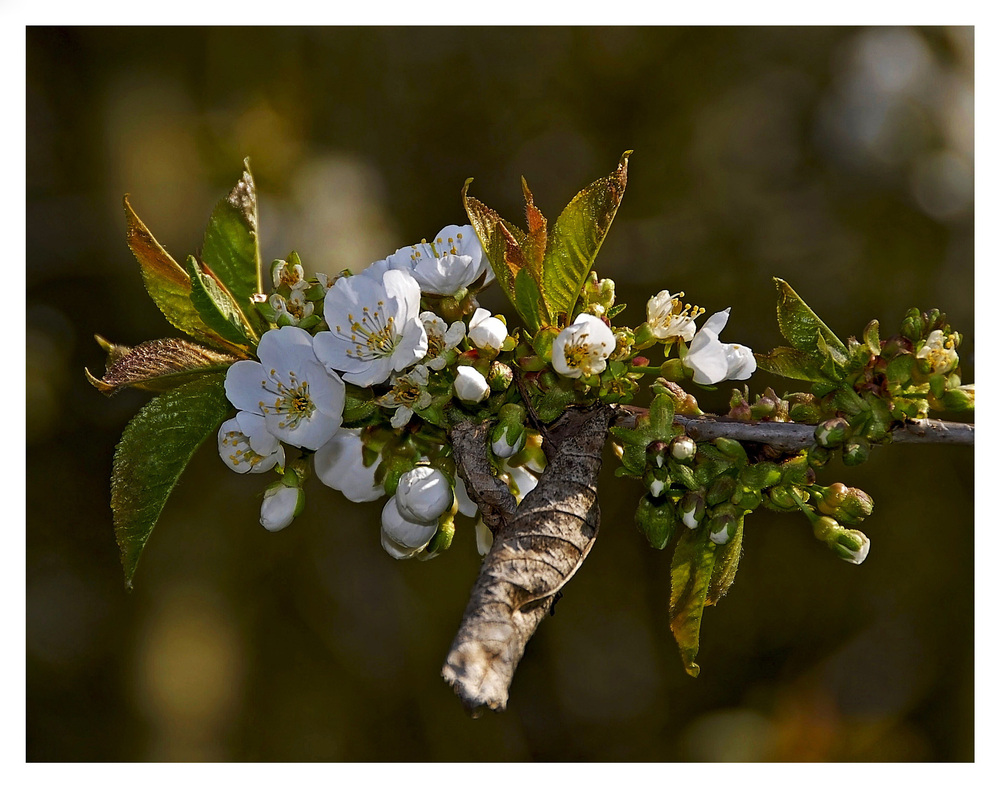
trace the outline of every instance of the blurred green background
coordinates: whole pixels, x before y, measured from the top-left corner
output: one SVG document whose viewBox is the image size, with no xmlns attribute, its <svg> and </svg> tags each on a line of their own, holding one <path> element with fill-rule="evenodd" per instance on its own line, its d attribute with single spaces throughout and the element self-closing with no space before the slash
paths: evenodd
<svg viewBox="0 0 1000 788">
<path fill-rule="evenodd" d="M 652 292 L 682 289 L 709 312 L 734 307 L 726 338 L 764 351 L 778 344 L 771 275 L 785 277 L 840 335 L 858 334 L 873 316 L 890 332 L 910 306 L 943 308 L 962 333 L 965 381 L 973 382 L 973 29 L 740 28 L 431 28 L 198 29 L 28 28 L 27 51 L 27 760 L 353 760 L 351 761 L 968 760 L 973 759 L 973 451 L 965 448 L 906 446 L 877 450 L 861 468 L 830 467 L 824 479 L 861 486 L 875 497 L 871 555 L 861 568 L 839 561 L 813 538 L 804 518 L 761 512 L 749 518 L 743 562 L 732 593 L 704 618 L 700 679 L 685 676 L 667 624 L 669 557 L 648 548 L 631 523 L 639 489 L 604 472 L 603 527 L 595 549 L 527 650 L 506 713 L 470 721 L 438 674 L 480 563 L 470 528 L 460 530 L 449 553 L 432 563 L 394 562 L 380 550 L 378 505 L 353 505 L 319 484 L 310 485 L 307 511 L 286 531 L 270 535 L 257 524 L 262 480 L 230 473 L 209 444 L 198 454 L 169 502 L 139 568 L 134 593 L 125 593 L 111 526 L 108 480 L 115 441 L 147 396 L 129 391 L 107 401 L 83 380 L 104 363 L 93 333 L 127 345 L 174 333 L 148 298 L 124 239 L 123 193 L 175 258 L 196 250 L 212 206 L 235 182 L 248 155 L 258 183 L 264 261 L 298 250 L 309 270 L 356 269 L 463 218 L 459 196 L 465 178 L 476 177 L 470 192 L 510 218 L 521 212 L 519 176 L 527 176 L 541 210 L 553 218 L 578 189 L 613 170 L 621 151 L 633 148 L 627 195 L 598 261 L 599 274 L 614 277 L 633 326 Z M 785 385 L 759 373 L 751 390 Z M 485 305 L 504 309 L 493 291 Z"/>
</svg>

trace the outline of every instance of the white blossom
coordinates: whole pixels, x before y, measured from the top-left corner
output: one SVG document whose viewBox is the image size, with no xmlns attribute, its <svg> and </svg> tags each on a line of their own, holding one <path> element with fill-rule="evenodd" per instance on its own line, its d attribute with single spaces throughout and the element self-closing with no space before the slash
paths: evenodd
<svg viewBox="0 0 1000 788">
<path fill-rule="evenodd" d="M 472 366 L 459 366 L 456 371 L 456 378 L 454 384 L 456 396 L 463 401 L 473 403 L 481 402 L 489 396 L 490 388 L 488 383 L 483 375 Z"/>
<path fill-rule="evenodd" d="M 951 371 L 958 364 L 958 356 L 955 346 L 954 334 L 946 336 L 942 330 L 934 330 L 929 334 L 922 347 L 915 354 L 917 359 L 926 359 L 930 364 L 933 373 L 942 373 Z"/>
<path fill-rule="evenodd" d="M 719 335 L 729 319 L 730 309 L 728 308 L 711 316 L 697 333 L 691 343 L 683 364 L 694 371 L 693 379 L 696 384 L 712 385 L 725 380 L 744 380 L 749 378 L 756 369 L 757 365 L 751 349 L 740 344 L 722 343 L 719 339 Z"/>
<path fill-rule="evenodd" d="M 514 432 L 510 425 L 505 425 L 501 433 L 491 444 L 492 452 L 499 458 L 505 459 L 511 457 L 524 447 L 526 439 L 526 432 L 521 428 L 517 433 L 513 444 L 509 443 L 511 432 Z"/>
<path fill-rule="evenodd" d="M 592 315 L 584 313 L 579 315 L 573 323 L 559 332 L 552 345 L 552 365 L 557 372 L 565 377 L 574 378 L 599 374 L 606 368 L 606 360 L 616 347 L 616 342 L 613 332 L 602 320 Z"/>
<path fill-rule="evenodd" d="M 433 295 L 450 296 L 459 294 L 485 275 L 484 284 L 493 279 L 493 274 L 478 238 L 472 227 L 450 225 L 443 228 L 430 243 L 426 241 L 399 249 L 387 258 L 386 263 L 391 268 L 410 271 L 419 284 L 422 292 Z"/>
<path fill-rule="evenodd" d="M 276 260 L 272 265 L 271 271 L 273 283 L 275 288 L 285 285 L 289 287 L 293 292 L 306 289 L 310 286 L 308 281 L 305 276 L 304 270 L 301 264 L 296 264 L 290 265 L 284 260 Z"/>
<path fill-rule="evenodd" d="M 514 496 L 519 505 L 525 496 L 537 487 L 538 477 L 525 466 L 511 466 L 505 460 L 502 464 L 502 477 Z"/>
<path fill-rule="evenodd" d="M 283 325 L 297 325 L 302 320 L 312 315 L 314 308 L 314 304 L 306 300 L 303 289 L 294 289 L 287 299 L 279 293 L 273 293 L 269 299 L 270 306 L 275 310 L 276 316 L 275 321 Z"/>
<path fill-rule="evenodd" d="M 318 333 L 315 339 L 316 356 L 330 369 L 343 372 L 344 380 L 362 387 L 385 382 L 393 371 L 400 371 L 420 360 L 427 352 L 427 336 L 419 315 L 420 287 L 409 273 L 389 269 L 378 280 L 373 276 L 352 276 L 338 279 L 327 293 L 324 304 L 325 318 L 331 330 Z"/>
<path fill-rule="evenodd" d="M 383 485 L 375 483 L 375 473 L 382 459 L 378 456 L 370 466 L 365 466 L 363 459 L 363 446 L 360 429 L 339 429 L 333 438 L 319 448 L 314 456 L 314 466 L 317 477 L 326 485 L 341 492 L 349 500 L 356 502 L 374 501 L 383 496 L 385 492 Z"/>
<path fill-rule="evenodd" d="M 477 308 L 470 321 L 469 328 L 469 338 L 477 348 L 491 350 L 498 352 L 508 336 L 507 326 L 500 319 L 492 316 L 489 311 L 483 308 Z"/>
<path fill-rule="evenodd" d="M 260 522 L 268 531 L 275 532 L 283 529 L 291 523 L 296 515 L 300 513 L 304 505 L 304 492 L 298 487 L 289 487 L 279 483 L 265 491 L 261 509 Z"/>
<path fill-rule="evenodd" d="M 326 370 L 313 353 L 313 339 L 307 331 L 294 326 L 287 326 L 264 333 L 257 350 L 260 361 L 245 360 L 236 362 L 227 371 L 225 390 L 228 398 L 239 410 L 263 417 L 267 430 L 282 441 L 294 446 L 316 450 L 332 437 L 341 424 L 345 398 L 345 386 L 339 376 Z M 260 455 L 265 452 L 250 444 Z"/>
<path fill-rule="evenodd" d="M 858 546 L 854 549 L 847 547 L 844 542 L 840 542 L 840 557 L 852 564 L 859 565 L 864 562 L 868 555 L 870 550 L 870 540 L 866 535 L 859 531 L 848 531 L 856 540 Z"/>
<path fill-rule="evenodd" d="M 451 482 L 443 472 L 435 468 L 419 465 L 400 476 L 395 496 L 398 511 L 403 518 L 411 522 L 436 524 L 439 517 L 452 509 L 454 498 Z"/>
<path fill-rule="evenodd" d="M 457 347 L 466 334 L 466 327 L 464 322 L 460 320 L 455 322 L 448 326 L 446 322 L 432 311 L 421 312 L 420 317 L 427 335 L 427 353 L 421 363 L 433 370 L 440 370 L 444 368 L 447 362 L 447 352 Z"/>
<path fill-rule="evenodd" d="M 683 303 L 679 300 L 685 295 L 683 291 L 673 295 L 664 289 L 647 301 L 647 323 L 654 337 L 661 340 L 676 336 L 689 343 L 695 334 L 695 319 L 705 312 L 703 308 Z"/>
<path fill-rule="evenodd" d="M 267 430 L 264 417 L 256 414 L 240 411 L 235 418 L 229 419 L 221 425 L 218 435 L 218 446 L 221 458 L 237 473 L 263 473 L 277 465 L 284 466 L 284 450 L 278 439 Z"/>
<path fill-rule="evenodd" d="M 398 429 L 407 424 L 415 411 L 428 407 L 432 401 L 432 395 L 425 389 L 428 379 L 427 367 L 419 365 L 410 372 L 402 375 L 393 375 L 390 381 L 391 387 L 390 391 L 376 399 L 377 404 L 383 407 L 396 409 L 390 421 L 392 427 Z"/>
</svg>

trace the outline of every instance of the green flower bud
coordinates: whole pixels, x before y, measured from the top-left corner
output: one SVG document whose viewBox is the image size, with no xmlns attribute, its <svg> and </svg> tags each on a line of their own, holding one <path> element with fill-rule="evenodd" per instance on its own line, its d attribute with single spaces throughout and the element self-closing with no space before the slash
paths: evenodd
<svg viewBox="0 0 1000 788">
<path fill-rule="evenodd" d="M 667 380 L 675 382 L 679 382 L 685 380 L 685 368 L 681 360 L 676 358 L 672 358 L 664 362 L 660 367 L 660 375 Z"/>
<path fill-rule="evenodd" d="M 646 537 L 650 545 L 656 549 L 664 549 L 671 539 L 676 528 L 676 515 L 672 501 L 668 498 L 655 499 L 648 495 L 644 495 L 640 500 L 635 517 L 636 526 Z"/>
<path fill-rule="evenodd" d="M 843 524 L 851 526 L 858 525 L 873 512 L 874 503 L 871 497 L 861 489 L 850 487 L 845 490 L 845 495 L 837 510 L 837 517 Z"/>
<path fill-rule="evenodd" d="M 799 511 L 799 504 L 797 503 L 796 494 L 799 499 L 803 497 L 802 493 L 795 488 L 785 485 L 772 487 L 768 490 L 767 497 L 768 505 L 772 508 L 778 511 L 788 512 Z"/>
<path fill-rule="evenodd" d="M 738 521 L 738 514 L 732 504 L 724 504 L 713 509 L 708 521 L 709 539 L 717 545 L 723 545 L 729 542 L 735 534 Z"/>
<path fill-rule="evenodd" d="M 807 452 L 807 458 L 809 463 L 812 468 L 822 468 L 827 464 L 832 456 L 830 450 L 818 445 L 812 445 Z"/>
<path fill-rule="evenodd" d="M 720 437 L 713 441 L 714 446 L 726 457 L 735 461 L 740 465 L 745 465 L 748 461 L 746 451 L 739 441 L 724 437 Z"/>
<path fill-rule="evenodd" d="M 968 384 L 955 388 L 947 389 L 940 399 L 943 409 L 958 412 L 975 409 L 975 388 L 974 384 Z"/>
<path fill-rule="evenodd" d="M 855 466 L 867 461 L 870 453 L 870 447 L 868 441 L 862 437 L 852 437 L 843 445 L 842 460 L 845 466 Z"/>
<path fill-rule="evenodd" d="M 849 530 L 841 528 L 834 538 L 830 539 L 827 544 L 839 558 L 859 566 L 867 557 L 871 542 L 865 534 L 857 530 Z"/>
<path fill-rule="evenodd" d="M 752 511 L 761 505 L 763 499 L 760 491 L 755 489 L 737 486 L 737 488 L 730 500 L 731 503 L 739 509 L 747 512 Z"/>
<path fill-rule="evenodd" d="M 550 326 L 540 328 L 532 340 L 532 344 L 538 356 L 548 363 L 551 362 L 552 354 L 552 344 L 559 333 L 559 329 Z"/>
<path fill-rule="evenodd" d="M 679 462 L 687 463 L 693 459 L 697 450 L 697 445 L 693 439 L 686 435 L 681 435 L 674 439 L 670 445 L 670 452 L 672 457 Z"/>
<path fill-rule="evenodd" d="M 822 541 L 826 541 L 839 530 L 843 530 L 842 527 L 836 520 L 829 516 L 822 516 L 816 518 L 812 523 L 814 535 L 818 539 Z"/>
<path fill-rule="evenodd" d="M 906 314 L 902 322 L 901 329 L 901 334 L 908 339 L 914 342 L 918 341 L 923 335 L 925 326 L 925 322 L 917 308 L 911 308 Z"/>
<path fill-rule="evenodd" d="M 839 482 L 825 488 L 820 488 L 815 491 L 818 495 L 817 508 L 822 514 L 831 516 L 835 515 L 845 500 L 847 495 L 848 487 L 842 483 Z"/>
<path fill-rule="evenodd" d="M 818 424 L 814 432 L 814 436 L 817 444 L 821 447 L 826 448 L 834 448 L 842 445 L 844 441 L 850 434 L 850 426 L 846 419 L 839 417 L 829 419 Z"/>
<path fill-rule="evenodd" d="M 815 482 L 815 472 L 808 464 L 808 460 L 803 454 L 785 461 L 780 466 L 782 475 L 781 479 L 783 483 L 799 486 L 809 486 Z"/>
<path fill-rule="evenodd" d="M 786 398 L 789 406 L 789 416 L 792 421 L 803 423 L 814 423 L 819 421 L 822 417 L 822 410 L 815 396 L 809 393 L 801 392 L 797 392 L 788 395 Z"/>
<path fill-rule="evenodd" d="M 705 501 L 701 494 L 693 491 L 689 491 L 680 500 L 677 505 L 677 513 L 680 517 L 683 524 L 690 529 L 696 529 L 703 518 L 705 513 Z"/>
<path fill-rule="evenodd" d="M 495 360 L 491 365 L 488 373 L 486 377 L 491 389 L 495 392 L 503 392 L 510 386 L 513 381 L 513 370 L 506 364 Z"/>
<path fill-rule="evenodd" d="M 666 468 L 651 468 L 643 475 L 643 481 L 652 497 L 657 499 L 661 498 L 670 486 L 671 482 L 670 476 Z"/>
<path fill-rule="evenodd" d="M 706 501 L 708 505 L 713 506 L 729 500 L 736 491 L 737 483 L 735 477 L 727 473 L 719 476 L 714 480 L 708 490 L 706 497 Z"/>
</svg>

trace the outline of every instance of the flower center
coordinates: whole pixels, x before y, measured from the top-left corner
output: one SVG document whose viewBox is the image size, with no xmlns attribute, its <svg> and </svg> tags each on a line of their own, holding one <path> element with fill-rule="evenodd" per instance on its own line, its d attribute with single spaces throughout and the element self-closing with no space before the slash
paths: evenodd
<svg viewBox="0 0 1000 788">
<path fill-rule="evenodd" d="M 222 442 L 223 446 L 232 446 L 234 450 L 228 457 L 233 466 L 237 467 L 242 463 L 247 463 L 252 467 L 260 463 L 265 457 L 252 450 L 246 437 L 241 433 L 237 431 L 228 431 Z"/>
<path fill-rule="evenodd" d="M 394 317 L 385 315 L 384 301 L 379 300 L 374 311 L 364 306 L 359 320 L 350 312 L 347 317 L 350 324 L 349 334 L 339 325 L 335 326 L 335 333 L 354 344 L 354 348 L 346 351 L 347 355 L 365 361 L 370 361 L 376 358 L 388 356 L 393 353 L 399 340 L 395 330 Z"/>
<path fill-rule="evenodd" d="M 270 405 L 262 401 L 258 404 L 264 414 L 273 413 L 282 415 L 283 419 L 279 422 L 278 427 L 282 429 L 295 429 L 303 419 L 308 419 L 316 409 L 309 395 L 309 381 L 299 381 L 297 375 L 293 372 L 288 373 L 290 384 L 286 384 L 277 377 L 276 370 L 270 369 L 270 381 L 273 388 L 268 386 L 266 382 L 261 383 L 264 389 L 275 396 L 274 402 Z"/>
</svg>

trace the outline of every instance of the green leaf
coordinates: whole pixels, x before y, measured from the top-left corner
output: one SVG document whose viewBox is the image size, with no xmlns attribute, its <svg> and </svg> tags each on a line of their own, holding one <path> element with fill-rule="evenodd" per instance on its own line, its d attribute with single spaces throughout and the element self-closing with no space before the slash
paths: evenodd
<svg viewBox="0 0 1000 788">
<path fill-rule="evenodd" d="M 837 351 L 843 359 L 847 358 L 847 349 L 843 343 L 783 279 L 774 278 L 778 292 L 777 315 L 779 329 L 783 335 L 794 348 L 807 354 L 820 363 L 830 355 L 820 348 L 820 337 L 827 351 Z"/>
<path fill-rule="evenodd" d="M 229 292 L 217 278 L 212 271 L 203 267 L 192 255 L 187 260 L 187 269 L 192 283 L 191 300 L 203 320 L 216 334 L 229 343 L 244 348 L 248 348 L 257 342 L 257 337 L 253 329 Z"/>
<path fill-rule="evenodd" d="M 558 218 L 550 234 L 542 270 L 542 289 L 549 314 L 558 321 L 561 315 L 566 314 L 568 323 L 585 281 L 609 229 L 624 195 L 627 179 L 627 163 L 632 151 L 625 151 L 615 171 L 593 183 L 577 194 Z"/>
<path fill-rule="evenodd" d="M 869 322 L 864 331 L 863 338 L 868 349 L 873 356 L 879 356 L 881 352 L 881 345 L 879 327 L 879 321 L 874 319 Z"/>
<path fill-rule="evenodd" d="M 343 416 L 343 425 L 354 425 L 365 420 L 379 409 L 374 400 L 374 393 L 370 387 L 363 388 L 347 383 L 345 387 L 345 404 Z"/>
<path fill-rule="evenodd" d="M 807 353 L 788 347 L 777 347 L 766 354 L 758 353 L 754 354 L 760 369 L 787 378 L 812 382 L 827 381 L 826 377 L 818 366 Z"/>
<path fill-rule="evenodd" d="M 528 331 L 533 334 L 543 325 L 549 324 L 549 320 L 540 291 L 536 282 L 532 277 L 528 269 L 524 268 L 520 270 L 515 278 L 514 297 L 513 302 Z"/>
<path fill-rule="evenodd" d="M 239 310 L 253 321 L 256 328 L 261 328 L 251 300 L 254 294 L 262 292 L 261 271 L 258 244 L 258 221 L 255 185 L 246 160 L 243 175 L 230 194 L 216 205 L 206 229 L 201 260 L 215 275 L 232 296 Z"/>
<path fill-rule="evenodd" d="M 111 488 L 111 505 L 114 516 L 114 525 L 127 587 L 131 588 L 138 561 L 164 506 L 180 475 L 197 449 L 219 426 L 233 410 L 224 393 L 225 374 L 212 374 L 186 384 L 154 398 L 129 423 L 115 452 Z"/>
<path fill-rule="evenodd" d="M 126 216 L 126 237 L 128 245 L 139 265 L 145 287 L 153 301 L 173 326 L 193 337 L 215 344 L 226 344 L 205 323 L 191 301 L 191 281 L 188 274 L 162 247 L 133 210 L 126 195 L 123 200 Z"/>
<path fill-rule="evenodd" d="M 706 596 L 706 605 L 715 605 L 727 593 L 733 582 L 737 572 L 742 551 L 742 546 L 744 527 L 744 517 L 739 517 L 737 524 L 736 531 L 730 541 L 716 548 L 713 568 L 708 592 Z"/>
<path fill-rule="evenodd" d="M 672 560 L 670 609 L 671 629 L 677 641 L 686 672 L 696 678 L 701 670 L 695 661 L 699 650 L 701 621 L 712 579 L 717 547 L 708 537 L 708 528 L 703 527 L 694 531 L 685 529 L 677 543 Z"/>
<path fill-rule="evenodd" d="M 128 386 L 146 390 L 160 392 L 174 388 L 207 373 L 223 371 L 239 359 L 235 356 L 217 352 L 203 346 L 178 338 L 161 339 L 143 343 L 133 348 L 111 344 L 99 337 L 98 342 L 109 352 L 106 373 L 99 380 L 86 371 L 87 378 L 97 389 L 109 396 Z"/>
</svg>

